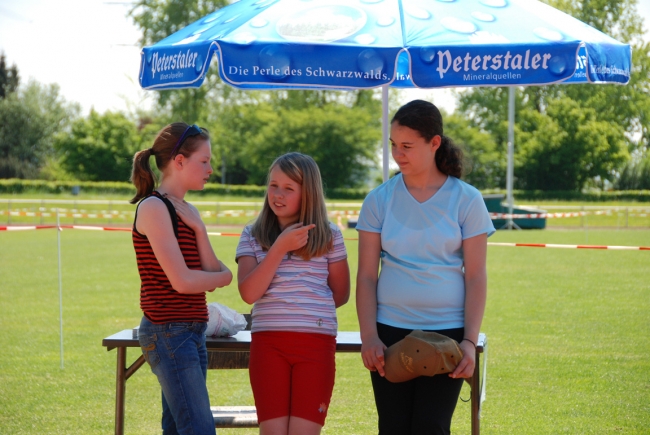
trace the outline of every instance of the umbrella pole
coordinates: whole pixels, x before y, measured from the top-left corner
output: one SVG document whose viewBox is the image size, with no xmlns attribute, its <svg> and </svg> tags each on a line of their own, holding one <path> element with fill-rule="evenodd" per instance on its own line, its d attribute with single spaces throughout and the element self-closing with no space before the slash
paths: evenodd
<svg viewBox="0 0 650 435">
<path fill-rule="evenodd" d="M 389 98 L 388 85 L 384 85 L 382 88 L 382 139 L 383 161 L 382 171 L 383 177 L 383 182 L 386 182 L 388 179 L 389 160 L 388 143 L 389 128 L 388 121 L 388 102 Z"/>
<path fill-rule="evenodd" d="M 515 87 L 509 87 L 508 104 L 508 138 L 507 149 L 508 153 L 507 166 L 507 180 L 506 184 L 507 190 L 508 218 L 504 227 L 510 230 L 514 228 L 520 229 L 520 227 L 514 223 L 512 217 L 514 205 L 513 194 L 514 162 L 514 129 L 515 107 Z"/>
</svg>

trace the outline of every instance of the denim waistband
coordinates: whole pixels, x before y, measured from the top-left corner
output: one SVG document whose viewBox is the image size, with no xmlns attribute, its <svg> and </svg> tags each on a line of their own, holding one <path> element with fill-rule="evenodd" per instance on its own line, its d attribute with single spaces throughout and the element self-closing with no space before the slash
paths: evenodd
<svg viewBox="0 0 650 435">
<path fill-rule="evenodd" d="M 143 317 L 140 326 L 140 330 L 145 330 L 149 332 L 163 332 L 171 330 L 176 328 L 183 327 L 192 332 L 200 333 L 204 333 L 207 327 L 207 323 L 203 322 L 170 322 L 159 324 L 153 323 L 145 317 Z"/>
</svg>

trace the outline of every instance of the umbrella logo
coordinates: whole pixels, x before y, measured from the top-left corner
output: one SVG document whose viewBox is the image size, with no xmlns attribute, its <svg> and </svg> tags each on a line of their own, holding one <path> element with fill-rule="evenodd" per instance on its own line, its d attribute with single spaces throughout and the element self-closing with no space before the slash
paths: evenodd
<svg viewBox="0 0 650 435">
<path fill-rule="evenodd" d="M 190 68 L 196 68 L 199 55 L 199 53 L 189 50 L 183 51 L 181 50 L 177 53 L 169 55 L 164 54 L 160 57 L 158 52 L 153 53 L 150 60 L 152 77 L 156 77 L 157 72 Z M 172 79 L 184 76 L 182 72 L 171 72 L 168 74 L 162 74 L 160 79 Z M 199 61 L 197 65 L 201 66 L 201 61 Z"/>
<path fill-rule="evenodd" d="M 531 55 L 531 50 L 526 50 L 524 54 L 511 54 L 510 50 L 500 54 L 479 54 L 473 55 L 467 52 L 463 55 L 458 55 L 452 56 L 450 50 L 437 52 L 438 61 L 438 65 L 436 69 L 439 72 L 441 80 L 451 67 L 454 72 L 468 72 L 487 71 L 512 70 L 531 69 L 536 70 L 540 68 L 545 69 L 549 68 L 548 62 L 552 57 L 551 53 L 535 53 Z M 563 68 L 559 73 L 564 72 Z"/>
<path fill-rule="evenodd" d="M 276 32 L 285 39 L 290 41 L 326 43 L 346 38 L 354 34 L 366 25 L 366 14 L 361 10 L 355 7 L 339 5 L 328 5 L 304 9 L 280 19 L 276 25 Z"/>
</svg>

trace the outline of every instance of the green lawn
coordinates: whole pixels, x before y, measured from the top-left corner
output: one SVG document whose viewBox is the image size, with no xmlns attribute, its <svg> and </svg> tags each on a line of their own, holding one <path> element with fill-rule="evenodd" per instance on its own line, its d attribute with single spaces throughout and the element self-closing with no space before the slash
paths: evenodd
<svg viewBox="0 0 650 435">
<path fill-rule="evenodd" d="M 650 252 L 489 247 L 488 259 L 489 291 L 487 311 L 482 330 L 487 334 L 489 343 L 487 397 L 482 414 L 482 434 L 647 434 L 650 426 L 650 321 Z M 60 368 L 57 232 L 52 230 L 0 232 L 0 308 L 0 349 L 0 434 L 105 434 L 114 431 L 115 351 L 107 352 L 101 345 L 102 338 L 139 323 L 137 271 L 129 233 L 66 230 L 61 233 L 64 333 L 64 368 Z M 357 354 L 337 354 L 337 382 L 324 434 L 375 434 L 376 418 L 369 379 Z M 489 241 L 650 246 L 650 230 L 581 230 L 500 231 Z M 145 366 L 127 382 L 126 425 L 127 434 L 151 434 L 159 431 L 160 396 L 156 379 Z M 210 371 L 208 384 L 213 405 L 253 405 L 246 371 Z M 250 309 L 240 299 L 234 285 L 209 295 L 209 301 L 220 301 L 242 312 Z M 237 237 L 212 237 L 217 254 L 233 268 Z M 469 434 L 469 403 L 459 402 L 454 422 L 454 434 Z M 339 310 L 340 330 L 358 330 L 353 300 Z M 356 271 L 356 241 L 347 241 L 353 278 Z M 255 434 L 255 430 L 219 430 L 220 434 Z M 357 233 L 347 229 L 344 236 L 354 239 Z M 133 349 L 128 358 L 131 362 L 137 355 Z M 469 398 L 467 386 L 460 396 Z"/>
</svg>

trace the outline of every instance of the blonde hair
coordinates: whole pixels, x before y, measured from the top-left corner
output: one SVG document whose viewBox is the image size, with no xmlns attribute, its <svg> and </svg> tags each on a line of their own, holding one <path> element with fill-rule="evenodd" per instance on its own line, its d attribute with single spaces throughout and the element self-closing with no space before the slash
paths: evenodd
<svg viewBox="0 0 650 435">
<path fill-rule="evenodd" d="M 324 255 L 331 249 L 333 240 L 326 209 L 322 181 L 318 165 L 310 156 L 295 152 L 291 152 L 278 157 L 270 167 L 267 182 L 267 188 L 271 171 L 276 167 L 294 181 L 301 185 L 301 207 L 299 220 L 304 226 L 312 224 L 316 225 L 309 233 L 308 243 L 303 247 L 292 253 L 306 260 Z M 282 231 L 277 217 L 270 208 L 267 189 L 263 207 L 260 214 L 251 228 L 251 233 L 264 250 L 268 250 L 277 239 Z"/>
<path fill-rule="evenodd" d="M 195 152 L 200 144 L 202 140 L 209 140 L 209 134 L 207 130 L 203 128 L 194 131 L 201 133 L 184 136 L 192 126 L 185 123 L 180 122 L 170 124 L 161 129 L 158 133 L 151 148 L 139 151 L 134 154 L 131 181 L 136 186 L 136 194 L 130 201 L 131 204 L 135 204 L 141 199 L 150 195 L 156 187 L 156 177 L 150 166 L 149 160 L 152 155 L 155 156 L 156 164 L 157 168 L 162 171 L 169 163 L 175 155 L 181 154 L 186 157 L 188 157 Z"/>
</svg>

